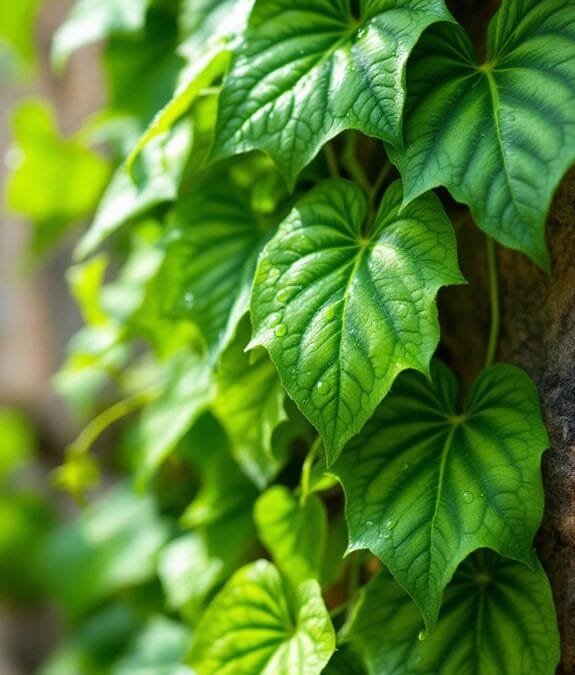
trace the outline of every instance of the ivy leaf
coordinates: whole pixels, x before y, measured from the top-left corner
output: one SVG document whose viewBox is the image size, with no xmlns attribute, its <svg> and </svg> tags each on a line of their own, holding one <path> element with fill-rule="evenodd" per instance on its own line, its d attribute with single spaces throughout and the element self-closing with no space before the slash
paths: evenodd
<svg viewBox="0 0 575 675">
<path fill-rule="evenodd" d="M 353 128 L 401 147 L 401 121 L 405 95 L 405 65 L 410 52 L 423 31 L 434 22 L 452 20 L 442 0 L 375 0 L 353 3 L 348 0 L 277 0 L 271 2 L 261 0 L 255 3 L 242 44 L 238 51 L 222 90 L 213 157 L 218 158 L 255 149 L 264 150 L 282 169 L 291 187 L 298 174 L 316 155 L 324 143 L 346 129 Z"/>
<path fill-rule="evenodd" d="M 270 172 L 270 162 L 261 162 L 259 158 L 217 168 L 197 179 L 189 194 L 179 200 L 172 218 L 166 266 L 170 268 L 176 293 L 169 301 L 172 312 L 195 322 L 203 333 L 213 354 L 217 354 L 229 343 L 241 318 L 248 310 L 251 287 L 258 254 L 270 235 L 269 229 L 278 221 L 260 209 L 253 199 L 253 190 L 258 178 Z"/>
<path fill-rule="evenodd" d="M 322 502 L 314 495 L 308 495 L 304 505 L 300 503 L 286 487 L 278 485 L 270 488 L 260 496 L 255 505 L 254 515 L 260 539 L 271 554 L 275 563 L 287 579 L 296 587 L 299 583 L 309 579 L 319 580 L 325 551 L 327 535 L 327 515 Z"/>
<path fill-rule="evenodd" d="M 540 675 L 553 675 L 559 660 L 559 639 L 550 585 L 539 563 L 531 570 L 521 563 L 504 559 L 488 551 L 480 551 L 462 564 L 448 589 L 436 629 L 426 638 L 421 632 L 421 615 L 410 599 L 386 572 L 381 572 L 364 590 L 362 599 L 350 629 L 344 639 L 346 644 L 350 644 L 364 657 L 370 675 L 384 675 L 408 672 L 414 675 L 465 673 L 488 675 L 495 673 L 536 673 Z"/>
<path fill-rule="evenodd" d="M 260 560 L 239 570 L 216 597 L 204 614 L 197 628 L 196 637 L 191 653 L 191 664 L 199 675 L 232 675 L 240 672 L 244 675 L 319 675 L 335 649 L 335 633 L 323 601 L 319 585 L 313 580 L 304 581 L 294 592 L 286 584 L 275 567 L 267 561 Z"/>
<path fill-rule="evenodd" d="M 395 182 L 386 192 L 372 228 L 366 233 L 367 203 L 359 189 L 347 181 L 335 179 L 319 185 L 299 201 L 260 256 L 254 282 L 251 309 L 255 335 L 250 346 L 262 345 L 267 348 L 289 395 L 323 436 L 329 464 L 334 461 L 344 443 L 360 430 L 390 387 L 397 374 L 408 367 L 426 372 L 439 336 L 435 296 L 440 286 L 462 282 L 457 265 L 455 240 L 451 226 L 438 200 L 432 195 L 425 195 L 400 212 L 402 196 L 400 182 Z"/>
<path fill-rule="evenodd" d="M 214 412 L 229 436 L 232 454 L 248 476 L 261 488 L 265 487 L 280 469 L 285 460 L 285 448 L 272 447 L 272 437 L 276 428 L 287 419 L 284 404 L 285 395 L 276 371 L 266 352 L 261 349 L 246 353 L 245 348 L 249 340 L 251 330 L 247 316 L 239 326 L 237 335 L 222 355 L 216 376 L 217 393 L 213 405 Z"/>
<path fill-rule="evenodd" d="M 349 550 L 367 548 L 379 557 L 419 606 L 429 629 L 433 627 L 441 604 L 443 590 L 460 562 L 472 551 L 481 547 L 489 547 L 508 557 L 534 565 L 532 540 L 544 512 L 539 458 L 548 445 L 535 386 L 522 370 L 508 365 L 497 365 L 483 371 L 475 383 L 463 412 L 457 410 L 458 387 L 454 375 L 442 363 L 434 362 L 431 382 L 414 372 L 402 377 L 359 436 L 350 442 L 334 470 L 342 482 L 346 496 L 346 513 L 349 529 Z"/>
<path fill-rule="evenodd" d="M 468 204 L 479 227 L 502 244 L 524 252 L 543 268 L 548 268 L 549 260 L 545 242 L 544 226 L 554 192 L 562 176 L 575 160 L 575 106 L 572 99 L 575 86 L 575 3 L 571 0 L 505 0 L 489 27 L 486 62 L 478 66 L 469 40 L 461 29 L 451 26 L 432 27 L 415 51 L 408 70 L 408 94 L 405 129 L 406 151 L 401 153 L 389 150 L 405 180 L 405 203 L 436 186 L 445 185 L 457 200 Z"/>
</svg>

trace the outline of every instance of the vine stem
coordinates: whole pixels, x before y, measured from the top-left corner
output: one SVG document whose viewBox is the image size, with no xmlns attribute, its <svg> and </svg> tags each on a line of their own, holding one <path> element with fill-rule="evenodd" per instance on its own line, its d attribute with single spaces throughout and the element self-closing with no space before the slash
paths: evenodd
<svg viewBox="0 0 575 675">
<path fill-rule="evenodd" d="M 334 178 L 340 177 L 340 172 L 339 170 L 337 158 L 332 144 L 328 142 L 324 147 L 324 152 L 330 175 Z"/>
<path fill-rule="evenodd" d="M 488 236 L 487 239 L 487 261 L 489 280 L 489 287 L 491 311 L 491 322 L 488 346 L 485 361 L 485 367 L 488 367 L 494 363 L 497 349 L 500 331 L 500 310 L 499 283 L 497 267 L 496 245 L 494 239 Z"/>
<path fill-rule="evenodd" d="M 90 449 L 100 435 L 110 426 L 117 421 L 145 406 L 154 396 L 148 391 L 133 396 L 118 402 L 110 407 L 92 420 L 81 432 L 75 441 L 67 447 L 69 456 L 76 456 L 88 453 Z"/>
<path fill-rule="evenodd" d="M 304 507 L 309 494 L 309 490 L 311 471 L 319 453 L 319 449 L 321 445 L 321 437 L 317 436 L 311 446 L 302 466 L 301 480 L 300 482 L 301 486 L 300 505 Z"/>
</svg>

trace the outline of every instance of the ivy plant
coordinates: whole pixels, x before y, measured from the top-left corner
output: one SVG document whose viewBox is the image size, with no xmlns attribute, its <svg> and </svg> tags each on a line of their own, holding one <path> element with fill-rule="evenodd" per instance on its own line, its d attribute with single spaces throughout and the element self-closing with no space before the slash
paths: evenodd
<svg viewBox="0 0 575 675">
<path fill-rule="evenodd" d="M 482 44 L 470 38 L 442 0 L 107 0 L 78 0 L 54 42 L 54 59 L 60 66 L 81 43 L 105 37 L 104 62 L 112 92 L 104 115 L 77 139 L 59 144 L 104 178 L 107 165 L 89 145 L 103 142 L 116 169 L 100 201 L 70 209 L 69 221 L 94 207 L 95 217 L 79 243 L 70 280 L 86 324 L 73 342 L 56 384 L 86 419 L 87 427 L 70 447 L 57 483 L 82 497 L 97 481 L 98 470 L 129 478 L 53 539 L 50 559 L 57 573 L 53 594 L 76 623 L 66 648 L 87 662 L 100 658 L 100 673 L 132 673 L 130 663 L 147 663 L 150 639 L 166 650 L 166 673 L 277 675 L 440 673 L 553 675 L 559 660 L 559 641 L 551 590 L 533 543 L 544 513 L 540 458 L 549 445 L 536 386 L 519 367 L 497 362 L 500 319 L 497 246 L 511 247 L 543 268 L 550 267 L 544 228 L 555 189 L 575 160 L 575 0 L 501 0 Z M 462 208 L 483 234 L 491 310 L 484 367 L 468 387 L 446 345 L 437 295 L 465 282 L 457 257 L 469 254 L 456 236 Z M 98 657 L 82 628 L 120 600 L 135 613 L 122 624 L 130 638 L 116 658 Z M 19 205 L 43 150 L 33 137 L 21 143 L 26 163 L 11 176 L 12 202 Z M 111 448 L 99 468 L 91 449 L 103 430 L 121 420 Z M 58 576 L 57 569 L 88 560 L 91 579 Z M 137 564 L 127 564 L 126 541 L 139 551 Z M 26 210 L 41 228 L 52 215 Z M 44 672 L 57 672 L 61 649 Z"/>
</svg>

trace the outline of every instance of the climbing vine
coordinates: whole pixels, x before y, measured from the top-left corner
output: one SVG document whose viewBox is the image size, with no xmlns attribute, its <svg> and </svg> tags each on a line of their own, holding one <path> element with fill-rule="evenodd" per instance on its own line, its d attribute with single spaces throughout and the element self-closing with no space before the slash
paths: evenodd
<svg viewBox="0 0 575 675">
<path fill-rule="evenodd" d="M 76 554 L 75 562 L 102 555 L 90 593 L 79 590 L 84 578 L 60 579 L 62 604 L 79 624 L 126 585 L 134 590 L 159 578 L 163 599 L 147 601 L 171 628 L 170 673 L 229 674 L 409 673 L 553 674 L 560 656 L 551 589 L 532 544 L 544 513 L 540 461 L 549 444 L 534 383 L 517 367 L 497 362 L 500 323 L 497 247 L 511 247 L 548 270 L 545 223 L 555 188 L 575 160 L 575 2 L 571 0 L 504 0 L 491 21 L 481 58 L 442 0 L 141 0 L 101 3 L 78 0 L 54 40 L 54 60 L 61 68 L 81 42 L 107 36 L 104 58 L 110 84 L 110 105 L 68 152 L 86 153 L 83 170 L 97 172 L 103 159 L 81 144 L 104 140 L 118 165 L 77 248 L 69 279 L 86 324 L 74 339 L 56 386 L 87 419 L 111 392 L 115 400 L 73 445 L 55 480 L 78 495 L 99 482 L 92 445 L 108 425 L 126 420 L 108 463 L 133 477 L 112 497 L 106 496 L 60 534 L 49 553 L 55 570 L 70 561 L 70 549 L 63 544 L 124 500 L 135 513 L 112 533 L 121 542 L 127 531 L 142 559 L 118 581 L 113 574 L 130 560 L 121 546 Z M 468 392 L 459 383 L 442 343 L 436 297 L 443 287 L 463 284 L 448 195 L 469 207 L 474 224 L 485 233 L 491 322 L 484 367 Z M 38 160 L 24 148 L 24 162 L 11 179 L 15 197 Z M 137 521 L 138 505 L 145 497 L 148 516 Z M 132 644 L 143 646 L 141 624 Z M 18 114 L 38 112 L 30 102 Z"/>
</svg>

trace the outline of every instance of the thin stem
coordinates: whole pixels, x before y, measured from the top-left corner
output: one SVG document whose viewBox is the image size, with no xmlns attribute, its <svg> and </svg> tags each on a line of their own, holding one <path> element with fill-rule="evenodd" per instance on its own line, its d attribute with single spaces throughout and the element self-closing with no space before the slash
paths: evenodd
<svg viewBox="0 0 575 675">
<path fill-rule="evenodd" d="M 324 147 L 324 152 L 330 175 L 335 178 L 340 177 L 340 175 L 337 158 L 333 147 L 332 143 L 327 143 Z"/>
<path fill-rule="evenodd" d="M 485 367 L 492 365 L 495 359 L 498 343 L 500 331 L 500 311 L 499 288 L 495 242 L 491 237 L 487 237 L 487 260 L 489 280 L 489 285 L 491 312 L 491 324 L 487 352 L 485 362 Z"/>
<path fill-rule="evenodd" d="M 346 139 L 346 145 L 342 157 L 342 163 L 350 175 L 352 179 L 362 190 L 366 195 L 370 194 L 372 187 L 369 179 L 361 164 L 358 160 L 356 154 L 356 146 L 357 136 L 353 131 Z"/>
<path fill-rule="evenodd" d="M 381 169 L 377 177 L 370 190 L 368 197 L 370 211 L 373 209 L 377 196 L 381 188 L 388 176 L 393 166 L 389 160 L 386 160 Z"/>
<path fill-rule="evenodd" d="M 306 501 L 309 494 L 309 491 L 311 472 L 319 453 L 319 449 L 321 445 L 321 438 L 319 435 L 313 442 L 307 455 L 303 463 L 300 483 L 301 487 L 300 502 L 301 507 L 305 506 Z"/>
<path fill-rule="evenodd" d="M 110 426 L 117 421 L 145 406 L 153 397 L 149 391 L 132 396 L 113 405 L 92 420 L 81 432 L 75 441 L 68 446 L 68 453 L 71 457 L 88 453 L 90 449 L 101 434 Z"/>
<path fill-rule="evenodd" d="M 348 588 L 348 598 L 352 601 L 361 585 L 361 577 L 363 557 L 363 551 L 354 551 L 350 557 L 349 577 Z"/>
</svg>

